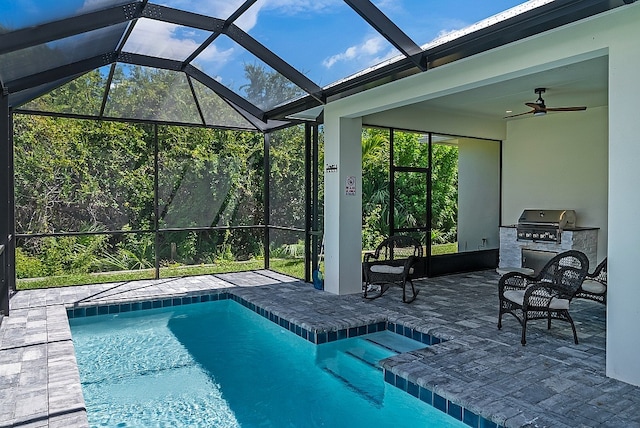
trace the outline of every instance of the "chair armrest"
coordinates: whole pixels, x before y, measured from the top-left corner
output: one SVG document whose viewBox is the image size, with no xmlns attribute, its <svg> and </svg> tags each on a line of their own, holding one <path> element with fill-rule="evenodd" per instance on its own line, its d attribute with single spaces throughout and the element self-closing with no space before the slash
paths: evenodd
<svg viewBox="0 0 640 428">
<path fill-rule="evenodd" d="M 550 305 L 553 298 L 563 298 L 561 294 L 561 290 L 557 289 L 552 283 L 546 282 L 538 282 L 529 285 L 525 291 L 523 302 L 523 310 L 527 311 L 529 306 L 537 308 L 548 308 Z"/>
<path fill-rule="evenodd" d="M 607 283 L 607 259 L 605 258 L 596 268 L 593 273 L 587 273 L 586 279 L 590 279 L 601 283 L 606 287 Z"/>
<path fill-rule="evenodd" d="M 418 260 L 419 259 L 415 256 L 409 256 L 404 262 L 404 273 L 405 277 L 409 275 L 410 271 L 413 266 Z"/>
<path fill-rule="evenodd" d="M 499 294 L 501 297 L 503 293 L 508 290 L 523 290 L 527 288 L 528 284 L 534 280 L 534 277 L 529 276 L 521 273 L 515 272 L 509 272 L 501 277 L 498 284 L 499 290 Z"/>
<path fill-rule="evenodd" d="M 368 252 L 364 254 L 364 259 L 363 259 L 365 263 L 370 261 L 372 259 L 377 260 L 378 258 L 379 257 L 375 254 L 370 252 Z"/>
</svg>

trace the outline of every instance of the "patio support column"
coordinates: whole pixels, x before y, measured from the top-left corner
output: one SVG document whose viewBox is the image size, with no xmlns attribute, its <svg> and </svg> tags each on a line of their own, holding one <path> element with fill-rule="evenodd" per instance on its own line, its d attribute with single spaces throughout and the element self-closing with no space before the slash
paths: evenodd
<svg viewBox="0 0 640 428">
<path fill-rule="evenodd" d="M 13 182 L 13 142 L 11 128 L 11 111 L 9 107 L 9 98 L 2 87 L 0 94 L 0 245 L 4 246 L 0 257 L 0 315 L 9 315 L 9 292 L 15 288 L 15 256 Z"/>
<path fill-rule="evenodd" d="M 640 211 L 640 193 L 637 186 L 640 181 L 640 122 L 637 117 L 638 101 L 640 97 L 640 82 L 637 71 L 640 67 L 640 51 L 634 38 L 621 37 L 611 43 L 609 53 L 609 190 L 608 225 L 608 265 L 606 375 L 640 387 L 640 331 L 637 326 L 640 319 L 640 295 L 638 262 L 640 258 L 640 235 L 637 218 Z M 636 20 L 631 25 L 638 25 Z"/>
<path fill-rule="evenodd" d="M 336 294 L 352 294 L 361 292 L 362 282 L 361 254 L 362 248 L 361 239 L 362 219 L 362 153 L 361 144 L 362 122 L 360 118 L 346 118 L 333 114 L 328 107 L 325 111 L 325 186 L 324 205 L 325 219 L 324 223 L 325 243 L 325 276 L 324 287 L 326 291 Z"/>
<path fill-rule="evenodd" d="M 263 246 L 264 256 L 264 269 L 270 269 L 270 211 L 271 213 L 270 204 L 270 179 L 271 175 L 270 166 L 271 165 L 270 158 L 270 140 L 271 134 L 267 132 L 263 134 L 263 138 L 264 146 L 263 144 L 264 156 L 263 170 L 264 208 L 263 214 L 264 234 Z"/>
</svg>

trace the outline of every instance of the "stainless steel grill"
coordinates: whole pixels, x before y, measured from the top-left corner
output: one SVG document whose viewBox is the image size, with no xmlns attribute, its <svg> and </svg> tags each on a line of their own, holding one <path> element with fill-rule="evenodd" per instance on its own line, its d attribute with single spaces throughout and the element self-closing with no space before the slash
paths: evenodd
<svg viewBox="0 0 640 428">
<path fill-rule="evenodd" d="M 517 229 L 517 240 L 548 241 L 560 243 L 561 240 L 562 230 L 575 228 L 576 216 L 574 210 L 554 210 L 532 209 L 525 209 L 518 220 Z"/>
</svg>

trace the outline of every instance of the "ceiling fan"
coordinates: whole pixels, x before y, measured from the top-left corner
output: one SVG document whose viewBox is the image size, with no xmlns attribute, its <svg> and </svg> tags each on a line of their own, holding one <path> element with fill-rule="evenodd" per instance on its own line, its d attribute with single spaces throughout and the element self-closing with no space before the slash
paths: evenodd
<svg viewBox="0 0 640 428">
<path fill-rule="evenodd" d="M 547 107 L 541 95 L 546 91 L 546 88 L 537 88 L 533 91 L 538 95 L 538 99 L 534 102 L 525 103 L 527 106 L 533 108 L 530 111 L 523 113 L 507 116 L 504 118 L 509 118 L 521 116 L 528 114 L 532 114 L 535 116 L 541 116 L 545 114 L 550 111 L 582 111 L 587 109 L 587 106 L 565 107 L 556 107 L 558 108 Z"/>
</svg>

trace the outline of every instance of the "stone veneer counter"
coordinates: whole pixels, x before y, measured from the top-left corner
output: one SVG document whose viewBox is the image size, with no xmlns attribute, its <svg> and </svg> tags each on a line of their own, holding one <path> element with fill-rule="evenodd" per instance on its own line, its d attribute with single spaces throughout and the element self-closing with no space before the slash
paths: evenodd
<svg viewBox="0 0 640 428">
<path fill-rule="evenodd" d="M 570 250 L 578 250 L 586 254 L 589 260 L 589 266 L 594 267 L 597 265 L 597 245 L 599 228 L 591 227 L 578 227 L 563 230 L 560 243 L 551 241 L 517 240 L 517 225 L 500 226 L 500 253 L 499 268 L 512 267 L 522 267 L 522 250 L 531 250 L 558 253 Z"/>
</svg>

